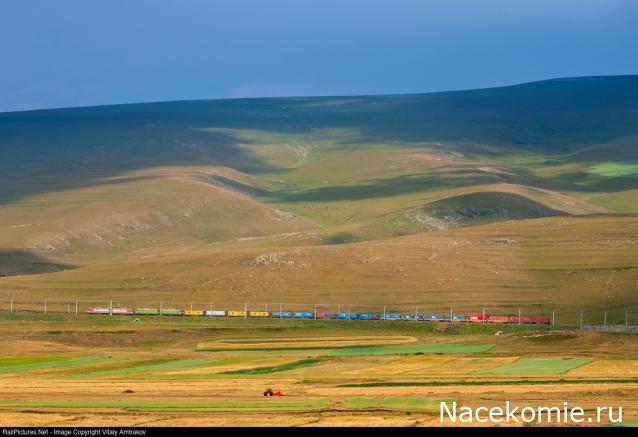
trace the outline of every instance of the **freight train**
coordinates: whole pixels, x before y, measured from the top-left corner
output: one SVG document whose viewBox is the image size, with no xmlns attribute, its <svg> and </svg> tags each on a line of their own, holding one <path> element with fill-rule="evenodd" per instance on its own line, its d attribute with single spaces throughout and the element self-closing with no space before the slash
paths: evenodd
<svg viewBox="0 0 638 437">
<path fill-rule="evenodd" d="M 449 322 L 490 323 L 519 324 L 551 324 L 551 318 L 543 316 L 477 315 L 445 314 L 375 313 L 341 313 L 323 312 L 255 311 L 195 310 L 185 310 L 169 308 L 143 308 L 105 307 L 91 307 L 86 310 L 86 314 L 117 315 L 163 316 L 210 317 L 261 318 L 310 319 L 333 320 L 345 320 L 424 321 Z"/>
</svg>

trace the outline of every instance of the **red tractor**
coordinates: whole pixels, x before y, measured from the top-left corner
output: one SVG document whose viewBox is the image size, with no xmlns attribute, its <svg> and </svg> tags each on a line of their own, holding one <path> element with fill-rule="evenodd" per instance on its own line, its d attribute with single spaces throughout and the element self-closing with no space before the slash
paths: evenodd
<svg viewBox="0 0 638 437">
<path fill-rule="evenodd" d="M 273 390 L 269 388 L 267 388 L 266 391 L 263 392 L 263 396 L 268 397 L 273 396 L 280 397 L 278 396 L 283 396 L 283 394 L 281 391 L 277 391 L 273 392 Z"/>
</svg>

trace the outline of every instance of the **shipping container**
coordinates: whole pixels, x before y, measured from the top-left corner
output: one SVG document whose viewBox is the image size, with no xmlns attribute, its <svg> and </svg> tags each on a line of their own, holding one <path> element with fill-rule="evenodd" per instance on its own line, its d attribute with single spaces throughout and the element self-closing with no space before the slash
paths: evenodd
<svg viewBox="0 0 638 437">
<path fill-rule="evenodd" d="M 364 320 L 370 320 L 371 318 L 371 314 L 367 313 L 360 313 L 356 315 L 357 319 Z"/>
<path fill-rule="evenodd" d="M 509 321 L 509 317 L 508 316 L 490 315 L 487 317 L 487 321 L 491 323 L 506 323 Z"/>
<path fill-rule="evenodd" d="M 134 310 L 131 308 L 122 307 L 118 307 L 116 308 L 112 308 L 112 314 L 117 315 L 132 315 L 134 314 Z"/>
<path fill-rule="evenodd" d="M 159 313 L 159 309 L 141 308 L 137 308 L 134 312 L 135 315 L 158 315 Z"/>
<path fill-rule="evenodd" d="M 316 314 L 316 318 L 319 319 L 325 319 L 326 317 L 326 313 L 322 312 L 317 312 Z"/>
<path fill-rule="evenodd" d="M 227 314 L 228 317 L 244 317 L 246 316 L 246 312 L 244 311 L 228 311 Z"/>
<path fill-rule="evenodd" d="M 444 315 L 440 314 L 427 314 L 424 316 L 425 320 L 436 321 L 441 321 L 445 320 L 445 319 Z"/>
<path fill-rule="evenodd" d="M 248 314 L 249 317 L 268 317 L 270 316 L 270 312 L 260 311 L 250 311 Z"/>
<path fill-rule="evenodd" d="M 356 314 L 352 313 L 339 313 L 337 316 L 338 319 L 352 319 L 350 320 L 356 319 Z"/>
<path fill-rule="evenodd" d="M 86 310 L 86 313 L 91 314 L 110 314 L 110 311 L 108 307 L 91 307 Z"/>
<path fill-rule="evenodd" d="M 206 311 L 205 312 L 205 316 L 214 317 L 225 317 L 226 315 L 226 311 L 214 310 L 210 311 L 210 310 Z"/>
<path fill-rule="evenodd" d="M 482 315 L 467 315 L 466 317 L 466 321 L 471 322 L 485 322 L 486 320 L 486 316 Z"/>
<path fill-rule="evenodd" d="M 509 318 L 509 322 L 512 323 L 518 324 L 519 323 L 523 324 L 527 324 L 531 323 L 530 317 L 526 316 L 510 316 Z"/>
<path fill-rule="evenodd" d="M 400 313 L 387 313 L 383 316 L 384 320 L 399 320 L 402 318 Z"/>
<path fill-rule="evenodd" d="M 446 316 L 446 320 L 457 321 L 464 321 L 466 320 L 466 316 L 464 315 L 454 315 L 450 316 Z"/>
<path fill-rule="evenodd" d="M 370 320 L 380 320 L 380 314 L 376 313 L 372 313 L 370 316 Z"/>
<path fill-rule="evenodd" d="M 547 325 L 551 324 L 551 319 L 550 317 L 534 316 L 532 317 L 530 317 L 530 322 L 536 324 L 547 324 Z"/>
<path fill-rule="evenodd" d="M 184 310 L 184 316 L 202 316 L 204 315 L 204 311 L 202 310 Z"/>
<path fill-rule="evenodd" d="M 160 315 L 165 316 L 181 316 L 183 315 L 183 311 L 179 309 L 165 308 L 167 309 L 163 309 L 160 311 Z"/>
<path fill-rule="evenodd" d="M 272 312 L 271 315 L 271 317 L 278 318 L 290 318 L 292 317 L 292 313 L 290 312 Z"/>
<path fill-rule="evenodd" d="M 423 316 L 422 315 L 412 314 L 404 314 L 403 317 L 404 319 L 409 320 L 422 320 L 423 318 Z"/>
<path fill-rule="evenodd" d="M 325 319 L 336 319 L 338 318 L 338 314 L 336 313 L 325 313 Z"/>
</svg>

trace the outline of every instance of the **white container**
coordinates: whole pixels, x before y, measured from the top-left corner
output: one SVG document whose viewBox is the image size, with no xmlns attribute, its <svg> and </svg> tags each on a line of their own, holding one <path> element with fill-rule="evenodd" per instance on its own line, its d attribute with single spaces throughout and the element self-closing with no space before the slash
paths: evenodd
<svg viewBox="0 0 638 437">
<path fill-rule="evenodd" d="M 223 317 L 226 316 L 226 311 L 220 311 L 216 310 L 212 311 L 208 310 L 209 311 L 205 311 L 205 316 L 219 317 Z"/>
</svg>

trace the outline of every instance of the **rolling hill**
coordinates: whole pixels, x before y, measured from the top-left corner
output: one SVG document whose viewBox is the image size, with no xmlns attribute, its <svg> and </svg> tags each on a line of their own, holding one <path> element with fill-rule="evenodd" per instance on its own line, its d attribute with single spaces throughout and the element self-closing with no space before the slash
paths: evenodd
<svg viewBox="0 0 638 437">
<path fill-rule="evenodd" d="M 145 300 L 182 299 L 249 301 L 404 303 L 516 304 L 606 307 L 638 307 L 638 75 L 556 79 L 499 88 L 411 95 L 213 100 L 152 103 L 0 113 L 0 290 L 31 299 L 54 295 L 66 298 Z"/>
</svg>

